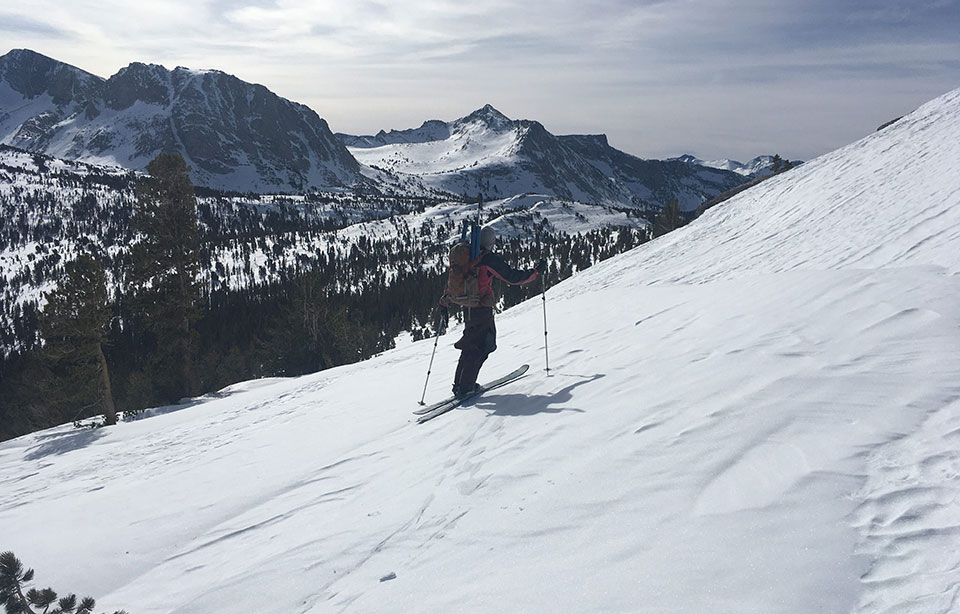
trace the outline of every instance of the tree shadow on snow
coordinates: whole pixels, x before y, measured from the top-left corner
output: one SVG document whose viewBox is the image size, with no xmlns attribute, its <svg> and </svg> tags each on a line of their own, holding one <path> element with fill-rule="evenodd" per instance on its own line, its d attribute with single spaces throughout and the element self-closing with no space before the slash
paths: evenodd
<svg viewBox="0 0 960 614">
<path fill-rule="evenodd" d="M 516 416 L 525 416 L 546 413 L 577 412 L 584 414 L 585 410 L 573 407 L 563 406 L 572 400 L 572 391 L 578 387 L 593 382 L 605 376 L 601 374 L 597 374 L 581 381 L 570 385 L 556 392 L 542 395 L 506 394 L 487 394 L 483 395 L 468 405 L 489 411 L 489 415 Z"/>
<path fill-rule="evenodd" d="M 81 430 L 67 431 L 40 436 L 43 441 L 37 445 L 30 448 L 23 457 L 27 460 L 35 460 L 54 455 L 60 455 L 88 446 L 105 434 L 102 429 L 85 429 Z"/>
</svg>

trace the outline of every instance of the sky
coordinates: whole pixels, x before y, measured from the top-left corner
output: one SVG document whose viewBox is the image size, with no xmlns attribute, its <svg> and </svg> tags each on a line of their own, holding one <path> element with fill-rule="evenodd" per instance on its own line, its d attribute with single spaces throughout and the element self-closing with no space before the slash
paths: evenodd
<svg viewBox="0 0 960 614">
<path fill-rule="evenodd" d="M 313 108 L 337 132 L 360 134 L 415 127 L 429 119 L 453 120 L 489 103 L 512 119 L 536 119 L 554 134 L 605 133 L 613 146 L 643 158 L 664 158 L 689 153 L 704 159 L 730 158 L 745 161 L 757 155 L 778 153 L 789 159 L 808 160 L 866 135 L 881 125 L 960 85 L 960 0 L 591 0 L 547 0 L 463 2 L 459 0 L 222 0 L 90 1 L 1 2 L 0 7 L 0 53 L 24 47 L 107 78 L 132 61 L 223 70 Z"/>
</svg>

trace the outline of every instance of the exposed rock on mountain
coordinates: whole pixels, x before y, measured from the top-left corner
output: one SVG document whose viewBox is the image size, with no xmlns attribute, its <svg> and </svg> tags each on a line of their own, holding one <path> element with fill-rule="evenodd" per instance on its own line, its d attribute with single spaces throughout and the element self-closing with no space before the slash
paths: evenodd
<svg viewBox="0 0 960 614">
<path fill-rule="evenodd" d="M 685 154 L 676 158 L 672 158 L 667 161 L 678 161 L 688 164 L 731 171 L 751 179 L 757 177 L 774 175 L 777 158 L 771 155 L 764 155 L 758 156 L 745 163 L 734 160 L 725 159 L 704 161 L 689 154 Z M 800 160 L 791 160 L 790 165 L 795 166 L 801 164 Z"/>
<path fill-rule="evenodd" d="M 681 210 L 689 211 L 695 209 L 703 202 L 744 182 L 744 177 L 724 170 L 669 160 L 665 161 L 641 159 L 611 147 L 605 135 L 572 135 L 559 137 L 562 142 L 576 152 L 606 176 L 628 189 L 638 200 L 659 206 L 674 198 L 678 201 Z"/>
<path fill-rule="evenodd" d="M 160 152 L 178 152 L 189 162 L 195 184 L 221 189 L 264 192 L 298 192 L 321 188 L 349 186 L 364 181 L 357 163 L 331 132 L 326 122 L 308 107 L 281 98 L 263 86 L 247 83 L 221 71 L 178 68 L 171 71 L 159 65 L 132 63 L 107 80 L 28 50 L 14 50 L 0 58 L 0 143 L 68 159 L 141 169 Z"/>
<path fill-rule="evenodd" d="M 467 116 L 452 122 L 430 120 L 417 129 L 382 131 L 372 136 L 337 135 L 359 160 L 370 166 L 401 174 L 417 175 L 428 185 L 451 192 L 500 198 L 525 193 L 540 193 L 573 200 L 644 209 L 656 209 L 672 198 L 677 198 L 685 210 L 693 210 L 704 200 L 740 184 L 746 179 L 734 173 L 680 163 L 640 159 L 610 147 L 605 136 L 554 136 L 539 122 L 528 120 L 511 120 L 489 104 Z"/>
</svg>

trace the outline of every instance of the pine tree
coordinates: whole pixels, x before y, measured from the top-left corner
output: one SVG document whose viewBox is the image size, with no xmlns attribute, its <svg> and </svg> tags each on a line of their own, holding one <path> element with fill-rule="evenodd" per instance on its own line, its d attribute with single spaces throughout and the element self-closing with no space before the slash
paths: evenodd
<svg viewBox="0 0 960 614">
<path fill-rule="evenodd" d="M 288 289 L 287 297 L 275 324 L 267 331 L 260 349 L 271 371 L 288 375 L 297 375 L 325 369 L 356 360 L 352 354 L 359 351 L 362 346 L 356 324 L 351 324 L 344 306 L 330 302 L 321 273 L 311 272 L 300 277 Z"/>
<path fill-rule="evenodd" d="M 46 388 L 51 401 L 58 401 L 71 411 L 76 407 L 99 405 L 107 425 L 116 424 L 116 414 L 108 366 L 103 347 L 107 343 L 111 310 L 108 302 L 104 271 L 99 262 L 85 253 L 67 265 L 64 279 L 56 290 L 46 295 L 46 304 L 41 314 L 39 325 L 45 344 L 41 354 L 44 365 L 53 379 Z"/>
<path fill-rule="evenodd" d="M 793 168 L 794 164 L 789 160 L 784 159 L 778 154 L 776 154 L 773 159 L 772 170 L 773 174 L 778 174 L 784 172 Z"/>
<path fill-rule="evenodd" d="M 34 579 L 34 569 L 24 569 L 20 560 L 10 551 L 0 553 L 0 603 L 8 614 L 37 614 L 33 608 L 40 608 L 43 614 L 92 614 L 96 601 L 89 596 L 78 600 L 74 593 L 59 599 L 57 593 L 50 588 L 25 590 L 25 586 Z M 127 614 L 122 611 L 118 611 L 113 614 Z"/>
<path fill-rule="evenodd" d="M 653 236 L 658 237 L 663 235 L 684 225 L 686 221 L 679 209 L 679 204 L 677 199 L 671 199 L 655 217 L 653 227 Z"/>
<path fill-rule="evenodd" d="M 200 288 L 198 280 L 200 269 L 197 211 L 193 185 L 189 177 L 189 170 L 181 155 L 162 153 L 148 164 L 149 180 L 139 186 L 133 228 L 136 234 L 131 256 L 132 262 L 131 289 L 134 295 L 135 310 L 143 326 L 152 336 L 152 347 L 141 348 L 150 350 L 153 375 L 161 393 L 170 400 L 198 393 L 199 383 L 196 371 L 196 323 L 200 316 Z"/>
</svg>

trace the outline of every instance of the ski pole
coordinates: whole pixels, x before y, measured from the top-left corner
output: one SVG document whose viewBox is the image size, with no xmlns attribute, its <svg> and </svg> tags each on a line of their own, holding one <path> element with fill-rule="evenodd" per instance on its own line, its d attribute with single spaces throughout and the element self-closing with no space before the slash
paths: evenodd
<svg viewBox="0 0 960 614">
<path fill-rule="evenodd" d="M 437 328 L 437 332 L 435 336 L 435 340 L 432 352 L 425 383 L 421 399 L 418 403 L 422 406 L 425 405 L 424 399 L 430 375 L 432 370 L 432 366 L 437 348 L 439 339 L 442 333 L 446 330 L 447 326 L 446 318 L 444 316 Z"/>
<path fill-rule="evenodd" d="M 545 370 L 549 376 L 549 364 L 548 345 L 547 340 L 548 340 L 546 307 L 545 284 L 545 277 L 541 274 L 542 290 L 543 311 L 544 327 L 544 339 L 545 361 Z"/>
<path fill-rule="evenodd" d="M 439 328 L 435 337 L 435 342 L 433 348 L 426 378 L 421 399 L 418 403 L 422 406 L 426 404 L 424 401 L 428 383 L 430 375 L 432 370 L 432 366 L 438 343 L 438 341 L 442 331 Z"/>
</svg>

